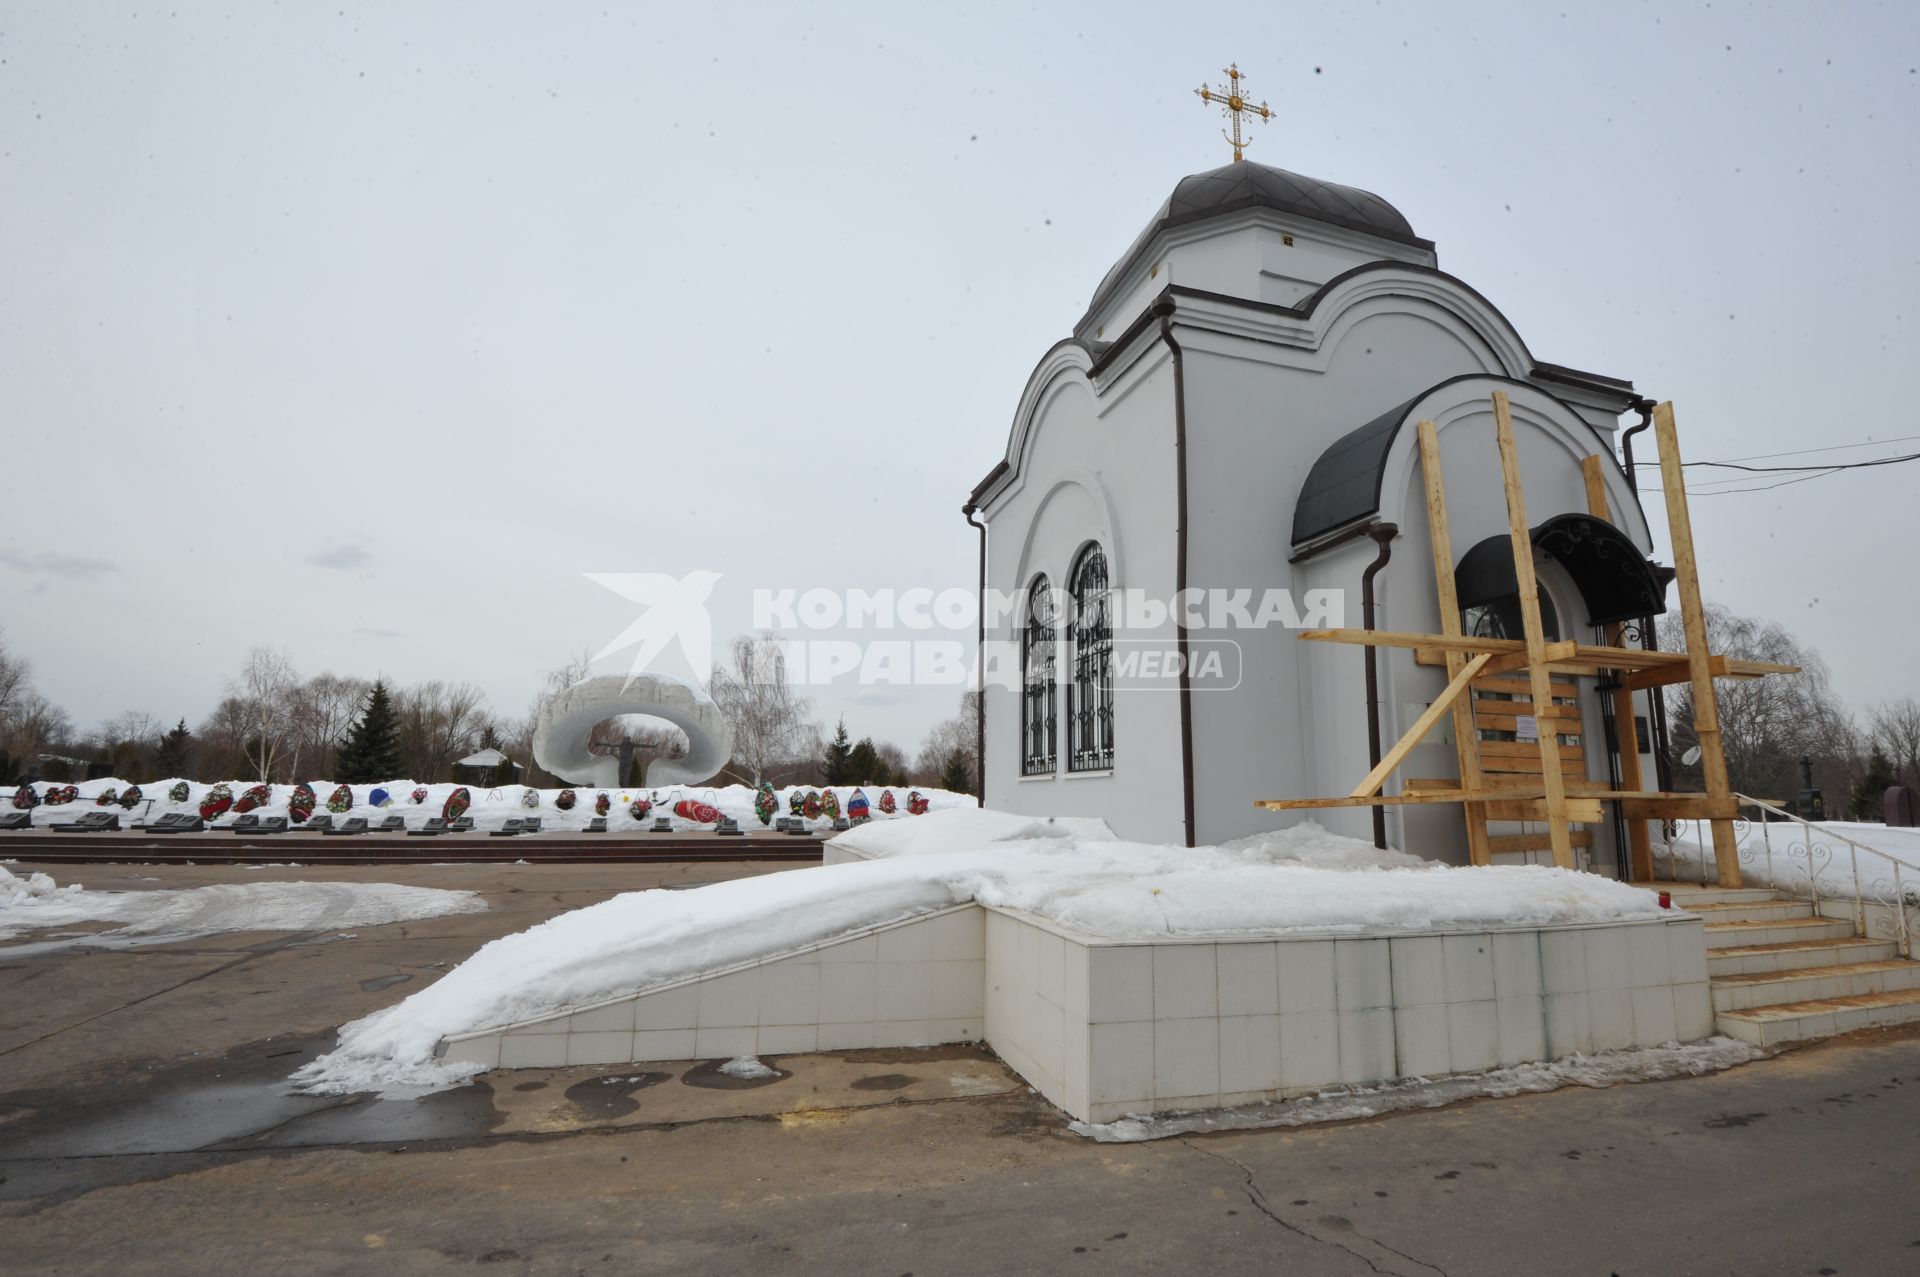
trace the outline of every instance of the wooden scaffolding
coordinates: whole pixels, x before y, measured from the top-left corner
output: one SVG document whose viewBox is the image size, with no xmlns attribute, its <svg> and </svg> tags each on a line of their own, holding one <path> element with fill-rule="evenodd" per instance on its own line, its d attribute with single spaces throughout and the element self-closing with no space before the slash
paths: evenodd
<svg viewBox="0 0 1920 1277">
<path fill-rule="evenodd" d="M 1736 801 L 1729 784 L 1716 711 L 1714 680 L 1799 672 L 1795 666 L 1731 659 L 1710 653 L 1671 402 L 1656 406 L 1653 417 L 1674 556 L 1675 582 L 1687 646 L 1681 652 L 1635 650 L 1623 645 L 1619 623 L 1607 626 L 1603 645 L 1544 638 L 1531 535 L 1519 473 L 1508 396 L 1496 390 L 1492 399 L 1523 639 L 1491 638 L 1463 634 L 1436 427 L 1430 420 L 1417 423 L 1441 633 L 1421 634 L 1346 629 L 1303 632 L 1301 640 L 1413 650 L 1415 662 L 1445 668 L 1447 686 L 1349 794 L 1341 797 L 1260 800 L 1256 806 L 1272 810 L 1458 803 L 1463 808 L 1472 864 L 1487 865 L 1495 851 L 1551 850 L 1556 867 L 1575 868 L 1574 847 L 1590 845 L 1591 835 L 1572 826 L 1600 822 L 1603 802 L 1614 802 L 1628 825 L 1631 878 L 1652 881 L 1650 820 L 1703 819 L 1710 822 L 1719 884 L 1741 884 L 1734 832 Z M 1635 734 L 1633 691 L 1682 682 L 1690 684 L 1705 790 L 1698 794 L 1645 788 Z M 1578 698 L 1580 677 L 1604 677 L 1612 686 L 1619 785 L 1588 780 Z M 1386 782 L 1443 718 L 1450 718 L 1458 756 L 1457 779 L 1402 778 L 1400 793 L 1383 793 Z M 1611 523 L 1600 455 L 1583 458 L 1589 515 Z M 1547 835 L 1489 836 L 1488 821 L 1544 821 Z M 1512 734 L 1516 739 L 1482 740 L 1482 731 Z"/>
</svg>

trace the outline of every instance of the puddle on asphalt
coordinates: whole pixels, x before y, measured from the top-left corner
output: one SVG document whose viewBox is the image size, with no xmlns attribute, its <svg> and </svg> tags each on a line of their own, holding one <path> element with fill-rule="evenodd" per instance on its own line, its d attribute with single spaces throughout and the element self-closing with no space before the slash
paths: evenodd
<svg viewBox="0 0 1920 1277">
<path fill-rule="evenodd" d="M 641 1105 L 632 1097 L 636 1092 L 672 1079 L 672 1073 L 657 1071 L 628 1071 L 589 1079 L 570 1086 L 565 1092 L 565 1098 L 586 1118 L 608 1120 L 626 1116 L 638 1110 Z"/>
<path fill-rule="evenodd" d="M 414 977 L 409 973 L 397 973 L 359 981 L 359 988 L 364 992 L 377 992 L 401 983 L 409 981 Z"/>
<path fill-rule="evenodd" d="M 11 1158 L 53 1158 L 285 1148 L 326 1144 L 458 1139 L 484 1135 L 500 1122 L 489 1087 L 471 1086 L 404 1097 L 306 1095 L 291 1092 L 288 1075 L 333 1044 L 331 1033 L 314 1040 L 279 1039 L 248 1044 L 224 1055 L 145 1070 L 144 1084 L 109 1083 L 86 1088 L 20 1092 L 0 1096 L 0 1121 L 8 1128 Z"/>
</svg>

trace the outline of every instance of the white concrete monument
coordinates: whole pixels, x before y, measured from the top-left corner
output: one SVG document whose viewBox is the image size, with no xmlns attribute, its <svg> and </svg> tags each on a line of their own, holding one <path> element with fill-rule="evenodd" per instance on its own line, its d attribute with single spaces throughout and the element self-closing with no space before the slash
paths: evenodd
<svg viewBox="0 0 1920 1277">
<path fill-rule="evenodd" d="M 687 734 L 690 750 L 680 758 L 657 758 L 648 765 L 645 782 L 648 787 L 702 784 L 723 768 L 731 756 L 732 728 L 713 701 L 699 687 L 664 675 L 646 674 L 597 676 L 578 682 L 554 699 L 540 717 L 533 739 L 533 757 L 542 768 L 572 784 L 612 789 L 624 783 L 616 756 L 592 753 L 588 747 L 592 727 L 608 719 L 627 714 L 647 715 L 669 721 Z"/>
</svg>

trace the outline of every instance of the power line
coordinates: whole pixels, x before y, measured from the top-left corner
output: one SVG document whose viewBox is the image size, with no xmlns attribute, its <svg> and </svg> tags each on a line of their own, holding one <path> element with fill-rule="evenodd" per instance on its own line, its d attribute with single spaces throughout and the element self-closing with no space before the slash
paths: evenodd
<svg viewBox="0 0 1920 1277">
<path fill-rule="evenodd" d="M 1783 452 L 1734 458 L 1733 462 L 1741 462 L 1776 459 L 1782 457 L 1807 455 L 1872 446 L 1883 446 L 1888 444 L 1920 440 L 1920 435 L 1878 440 L 1869 440 L 1848 444 L 1817 448 L 1794 450 Z"/>
</svg>

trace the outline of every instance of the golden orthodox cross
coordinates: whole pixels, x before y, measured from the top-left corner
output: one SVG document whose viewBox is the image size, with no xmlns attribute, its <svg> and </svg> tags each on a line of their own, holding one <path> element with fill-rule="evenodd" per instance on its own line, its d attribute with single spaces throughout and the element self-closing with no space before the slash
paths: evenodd
<svg viewBox="0 0 1920 1277">
<path fill-rule="evenodd" d="M 1242 135 L 1242 115 L 1256 116 L 1264 122 L 1272 118 L 1273 113 L 1265 102 L 1253 105 L 1244 96 L 1242 82 L 1243 77 L 1234 63 L 1224 72 L 1230 79 L 1226 89 L 1204 86 L 1194 91 L 1205 103 L 1221 105 L 1224 113 L 1231 118 L 1232 132 L 1222 131 L 1222 136 L 1233 145 L 1235 163 L 1243 161 L 1243 148 L 1252 141 Z"/>
</svg>

